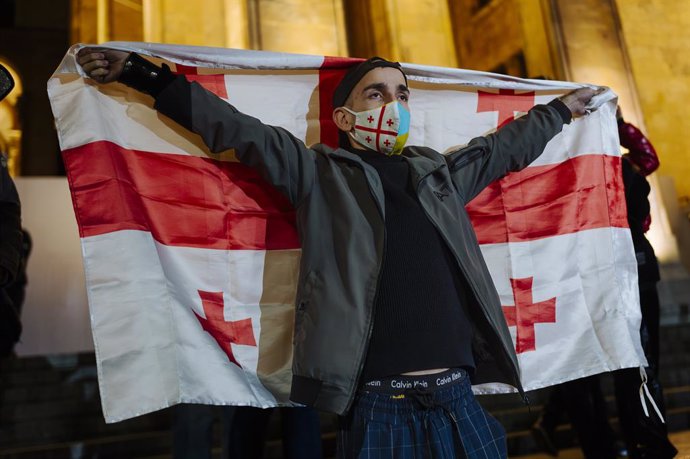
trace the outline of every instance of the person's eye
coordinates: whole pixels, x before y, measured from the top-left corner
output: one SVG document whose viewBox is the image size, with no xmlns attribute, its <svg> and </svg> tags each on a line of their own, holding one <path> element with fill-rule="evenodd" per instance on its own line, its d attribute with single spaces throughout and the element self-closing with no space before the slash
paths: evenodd
<svg viewBox="0 0 690 459">
<path fill-rule="evenodd" d="M 409 101 L 409 95 L 405 93 L 401 93 L 398 97 L 400 101 L 407 102 Z"/>
<path fill-rule="evenodd" d="M 378 91 L 370 93 L 369 98 L 372 99 L 378 99 L 382 98 L 382 94 L 379 92 Z"/>
</svg>

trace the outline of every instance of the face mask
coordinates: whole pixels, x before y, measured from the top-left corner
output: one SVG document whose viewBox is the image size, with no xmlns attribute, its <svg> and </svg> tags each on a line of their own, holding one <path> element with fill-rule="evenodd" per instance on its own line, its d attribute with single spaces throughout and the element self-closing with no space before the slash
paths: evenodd
<svg viewBox="0 0 690 459">
<path fill-rule="evenodd" d="M 400 102 L 394 101 L 377 108 L 360 112 L 354 112 L 346 107 L 342 108 L 356 116 L 354 131 L 348 133 L 355 141 L 368 148 L 387 155 L 396 155 L 401 153 L 409 135 L 410 113 Z"/>
</svg>

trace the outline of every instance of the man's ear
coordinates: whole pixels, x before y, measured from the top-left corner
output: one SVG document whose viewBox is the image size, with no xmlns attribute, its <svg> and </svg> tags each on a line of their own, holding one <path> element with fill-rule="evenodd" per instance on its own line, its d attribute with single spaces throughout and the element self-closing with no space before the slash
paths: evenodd
<svg viewBox="0 0 690 459">
<path fill-rule="evenodd" d="M 348 132 L 352 129 L 354 121 L 354 117 L 355 116 L 343 109 L 343 107 L 339 107 L 334 109 L 332 114 L 332 118 L 335 124 L 339 129 L 343 131 Z"/>
</svg>

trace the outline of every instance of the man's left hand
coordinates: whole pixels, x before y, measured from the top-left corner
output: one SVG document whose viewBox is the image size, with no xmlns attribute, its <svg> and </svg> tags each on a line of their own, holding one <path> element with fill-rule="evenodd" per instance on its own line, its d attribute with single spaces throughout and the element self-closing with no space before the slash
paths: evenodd
<svg viewBox="0 0 690 459">
<path fill-rule="evenodd" d="M 560 97 L 560 99 L 568 108 L 571 112 L 573 117 L 582 116 L 586 114 L 585 108 L 591 100 L 593 96 L 603 91 L 604 87 L 597 90 L 587 87 L 574 90 Z"/>
</svg>

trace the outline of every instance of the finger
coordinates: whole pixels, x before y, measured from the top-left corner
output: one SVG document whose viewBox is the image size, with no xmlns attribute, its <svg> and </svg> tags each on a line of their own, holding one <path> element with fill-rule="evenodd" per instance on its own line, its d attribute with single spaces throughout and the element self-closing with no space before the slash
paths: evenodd
<svg viewBox="0 0 690 459">
<path fill-rule="evenodd" d="M 92 48 L 85 48 L 80 50 L 77 54 L 77 59 L 78 61 L 83 60 L 90 60 L 94 59 L 93 55 L 98 56 L 94 58 L 100 58 L 100 59 L 104 58 L 104 54 Z"/>
<path fill-rule="evenodd" d="M 582 88 L 578 90 L 578 95 L 580 99 L 589 99 L 595 95 L 595 91 L 588 87 L 586 88 Z"/>
<path fill-rule="evenodd" d="M 585 90 L 581 91 L 578 95 L 578 99 L 583 105 L 587 105 L 595 95 L 595 91 L 588 88 L 587 88 L 586 92 Z"/>
<path fill-rule="evenodd" d="M 82 67 L 86 73 L 90 73 L 94 70 L 102 68 L 109 68 L 109 63 L 108 61 L 98 60 L 94 60 L 96 61 L 91 61 L 83 65 L 82 66 Z"/>
<path fill-rule="evenodd" d="M 88 46 L 80 49 L 77 53 L 77 55 L 82 54 L 98 53 L 102 53 L 108 50 L 108 48 L 101 47 L 95 46 Z"/>
<path fill-rule="evenodd" d="M 78 58 L 94 52 L 97 51 L 93 48 L 87 47 L 79 49 L 76 55 L 77 55 Z"/>
<path fill-rule="evenodd" d="M 77 57 L 77 61 L 82 67 L 87 63 L 93 61 L 106 59 L 106 56 L 102 53 L 85 53 L 87 54 L 78 55 Z"/>
<path fill-rule="evenodd" d="M 96 77 L 105 76 L 109 74 L 111 72 L 107 69 L 103 68 L 99 68 L 99 69 L 94 70 L 88 74 L 92 77 Z"/>
</svg>

